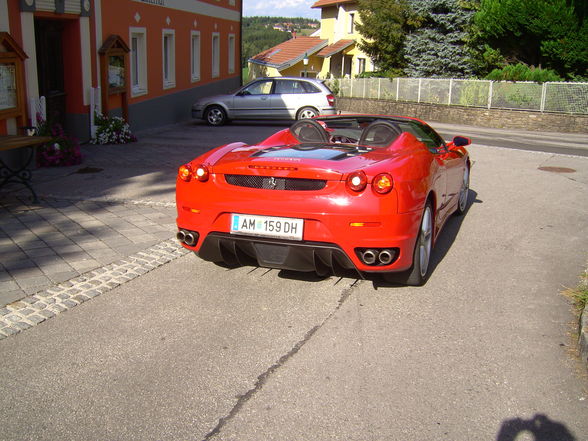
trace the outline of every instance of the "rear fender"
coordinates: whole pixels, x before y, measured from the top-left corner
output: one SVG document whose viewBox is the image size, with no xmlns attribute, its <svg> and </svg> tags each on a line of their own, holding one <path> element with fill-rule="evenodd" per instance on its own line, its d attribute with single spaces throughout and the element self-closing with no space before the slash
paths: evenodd
<svg viewBox="0 0 588 441">
<path fill-rule="evenodd" d="M 227 153 L 235 149 L 247 146 L 247 144 L 243 142 L 237 142 L 225 145 L 224 145 L 210 151 L 205 154 L 200 156 L 192 161 L 194 163 L 199 163 L 206 162 L 213 165 L 221 158 Z"/>
<path fill-rule="evenodd" d="M 276 133 L 256 145 L 270 146 L 287 145 L 294 145 L 300 143 L 292 134 L 289 129 L 284 129 Z"/>
</svg>

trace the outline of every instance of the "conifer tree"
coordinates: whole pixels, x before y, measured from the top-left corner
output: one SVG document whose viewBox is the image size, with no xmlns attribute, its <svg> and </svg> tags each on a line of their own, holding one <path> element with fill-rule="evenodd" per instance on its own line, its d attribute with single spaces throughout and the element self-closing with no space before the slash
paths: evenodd
<svg viewBox="0 0 588 441">
<path fill-rule="evenodd" d="M 467 29 L 471 22 L 475 11 L 469 3 L 459 0 L 410 0 L 412 10 L 415 15 L 415 29 L 406 37 L 405 46 L 405 55 L 407 63 L 406 72 L 410 77 L 444 77 L 451 78 L 470 77 L 473 72 L 469 54 L 465 44 L 467 37 Z"/>
</svg>

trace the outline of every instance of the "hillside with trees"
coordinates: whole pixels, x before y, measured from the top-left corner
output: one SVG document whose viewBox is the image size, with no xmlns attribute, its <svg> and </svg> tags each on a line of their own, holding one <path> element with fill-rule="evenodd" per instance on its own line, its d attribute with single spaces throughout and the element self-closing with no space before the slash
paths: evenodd
<svg viewBox="0 0 588 441">
<path fill-rule="evenodd" d="M 255 16 L 253 17 L 242 17 L 243 44 L 242 49 L 242 66 L 245 67 L 248 59 L 263 51 L 290 39 L 294 31 L 299 35 L 308 35 L 320 27 L 320 22 L 317 20 L 305 18 Z"/>
</svg>

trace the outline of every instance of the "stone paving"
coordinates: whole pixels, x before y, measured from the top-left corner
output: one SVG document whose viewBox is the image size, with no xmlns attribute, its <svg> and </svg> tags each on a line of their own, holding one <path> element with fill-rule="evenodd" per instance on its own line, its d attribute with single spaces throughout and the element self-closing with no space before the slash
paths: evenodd
<svg viewBox="0 0 588 441">
<path fill-rule="evenodd" d="M 0 339 L 22 331 L 187 253 L 175 240 L 176 225 L 174 195 L 177 166 L 219 143 L 218 131 L 201 132 L 200 126 L 186 123 L 144 132 L 137 143 L 125 145 L 82 145 L 84 160 L 80 166 L 40 168 L 33 171 L 33 184 L 39 196 L 38 202 L 32 203 L 30 192 L 21 186 L 10 184 L 0 191 Z"/>
<path fill-rule="evenodd" d="M 115 288 L 120 285 L 190 252 L 179 246 L 174 239 L 169 239 L 126 258 L 92 271 L 87 272 L 83 275 L 53 286 L 0 308 L 0 339 L 13 335 L 37 325 L 50 318 Z"/>
<path fill-rule="evenodd" d="M 29 202 L 31 197 L 2 194 L 0 200 L 0 307 L 16 301 L 54 285 L 67 281 L 90 271 L 106 266 L 173 237 L 175 233 L 175 204 L 162 202 L 124 201 L 120 202 L 71 200 L 43 197 L 35 204 Z"/>
</svg>

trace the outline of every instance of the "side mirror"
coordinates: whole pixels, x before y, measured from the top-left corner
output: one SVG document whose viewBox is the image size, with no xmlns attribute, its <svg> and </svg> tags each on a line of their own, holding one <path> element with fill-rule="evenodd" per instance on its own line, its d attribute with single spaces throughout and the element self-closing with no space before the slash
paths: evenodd
<svg viewBox="0 0 588 441">
<path fill-rule="evenodd" d="M 453 138 L 453 142 L 454 146 L 459 147 L 463 147 L 471 144 L 471 139 L 461 136 L 456 136 Z"/>
</svg>

